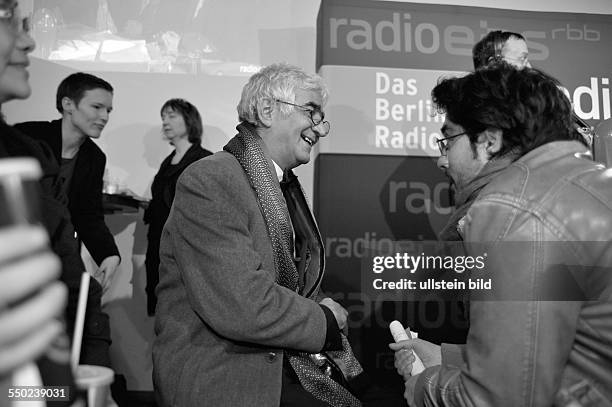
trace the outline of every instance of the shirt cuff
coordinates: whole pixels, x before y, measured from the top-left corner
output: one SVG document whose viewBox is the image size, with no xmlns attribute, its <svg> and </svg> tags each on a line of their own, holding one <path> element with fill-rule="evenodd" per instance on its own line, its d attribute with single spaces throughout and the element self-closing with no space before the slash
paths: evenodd
<svg viewBox="0 0 612 407">
<path fill-rule="evenodd" d="M 343 350 L 342 339 L 340 335 L 340 330 L 337 323 L 333 313 L 329 308 L 323 305 L 319 305 L 322 309 L 324 313 L 326 320 L 326 332 L 325 343 L 321 351 L 328 351 Z"/>
</svg>

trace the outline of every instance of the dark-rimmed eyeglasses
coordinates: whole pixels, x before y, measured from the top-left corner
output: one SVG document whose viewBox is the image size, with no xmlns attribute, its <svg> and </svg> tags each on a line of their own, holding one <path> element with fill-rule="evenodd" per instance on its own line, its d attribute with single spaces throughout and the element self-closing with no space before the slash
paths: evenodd
<svg viewBox="0 0 612 407">
<path fill-rule="evenodd" d="M 22 18 L 18 6 L 19 6 L 16 1 L 11 7 L 5 8 L 0 7 L 0 20 L 8 23 L 15 32 L 24 32 L 29 33 L 31 28 L 30 19 L 29 17 Z"/>
<path fill-rule="evenodd" d="M 441 154 L 442 156 L 446 155 L 447 152 L 449 148 L 449 140 L 453 139 L 460 136 L 468 134 L 466 133 L 468 132 L 464 132 L 457 134 L 439 139 L 436 140 L 437 143 Z"/>
<path fill-rule="evenodd" d="M 308 113 L 311 121 L 313 123 L 313 127 L 318 127 L 323 134 L 327 134 L 330 129 L 330 124 L 328 121 L 324 121 L 325 116 L 323 111 L 319 107 L 307 105 L 300 105 L 292 103 L 278 99 L 275 99 L 276 102 L 285 104 L 290 105 Z"/>
</svg>

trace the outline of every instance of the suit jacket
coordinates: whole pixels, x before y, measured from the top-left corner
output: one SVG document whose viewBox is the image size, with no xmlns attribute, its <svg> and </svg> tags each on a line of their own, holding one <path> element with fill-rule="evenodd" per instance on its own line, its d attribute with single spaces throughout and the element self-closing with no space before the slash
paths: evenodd
<svg viewBox="0 0 612 407">
<path fill-rule="evenodd" d="M 327 320 L 325 312 L 318 304 L 276 283 L 276 278 L 272 247 L 258 201 L 244 171 L 233 155 L 223 151 L 198 161 L 185 170 L 179 179 L 173 206 L 162 234 L 160 253 L 160 282 L 157 289 L 158 301 L 155 324 L 156 337 L 153 345 L 154 383 L 159 403 L 163 406 L 279 406 L 284 349 L 318 353 L 326 346 Z"/>
<path fill-rule="evenodd" d="M 106 161 L 106 156 L 94 142 L 87 138 L 80 148 L 78 152 L 68 196 L 69 201 L 68 207 L 76 232 L 98 265 L 107 257 L 115 255 L 120 255 L 112 235 L 104 222 L 104 214 L 102 204 L 103 177 Z M 16 124 L 16 128 L 31 137 L 46 142 L 51 148 L 58 163 L 61 163 L 62 139 L 61 127 L 62 119 L 49 122 L 27 122 Z"/>
</svg>

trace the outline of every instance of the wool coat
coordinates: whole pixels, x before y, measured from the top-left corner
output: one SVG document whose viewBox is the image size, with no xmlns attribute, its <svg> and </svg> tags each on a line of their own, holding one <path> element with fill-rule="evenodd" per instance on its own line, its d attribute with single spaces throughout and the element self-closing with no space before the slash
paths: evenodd
<svg viewBox="0 0 612 407">
<path fill-rule="evenodd" d="M 174 203 L 162 234 L 160 253 L 160 281 L 156 292 L 158 297 L 155 325 L 156 336 L 153 347 L 153 376 L 158 402 L 163 406 L 279 406 L 284 353 L 286 349 L 314 353 L 319 352 L 326 346 L 327 316 L 320 305 L 296 292 L 277 284 L 272 247 L 258 200 L 243 169 L 232 154 L 222 151 L 198 161 L 185 170 L 178 181 Z M 309 285 L 320 283 L 320 278 L 306 278 L 305 293 L 310 289 Z"/>
</svg>

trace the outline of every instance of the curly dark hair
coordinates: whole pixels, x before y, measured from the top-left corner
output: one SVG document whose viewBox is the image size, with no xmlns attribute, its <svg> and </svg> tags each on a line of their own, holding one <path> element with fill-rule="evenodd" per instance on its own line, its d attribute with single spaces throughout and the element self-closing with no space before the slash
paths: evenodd
<svg viewBox="0 0 612 407">
<path fill-rule="evenodd" d="M 542 145 L 552 141 L 571 140 L 579 141 L 586 145 L 583 138 L 577 133 L 572 124 L 572 110 L 569 100 L 560 89 L 558 81 L 540 70 L 529 68 L 518 70 L 505 62 L 499 62 L 459 78 L 442 78 L 432 92 L 432 100 L 438 113 L 444 113 L 450 121 L 464 127 L 473 146 L 480 133 L 488 129 L 500 129 L 503 135 L 503 144 L 501 150 L 495 155 L 502 155 L 516 148 L 521 156 Z"/>
<path fill-rule="evenodd" d="M 501 60 L 502 56 L 502 51 L 505 44 L 510 38 L 526 41 L 522 34 L 508 31 L 495 30 L 490 32 L 474 45 L 472 52 L 473 62 L 475 71 L 493 62 Z"/>
<path fill-rule="evenodd" d="M 160 115 L 163 116 L 165 109 L 170 109 L 183 117 L 188 136 L 188 141 L 193 144 L 197 144 L 201 143 L 203 131 L 203 126 L 201 116 L 196 107 L 185 99 L 178 98 L 174 98 L 166 101 L 160 110 Z"/>
</svg>

